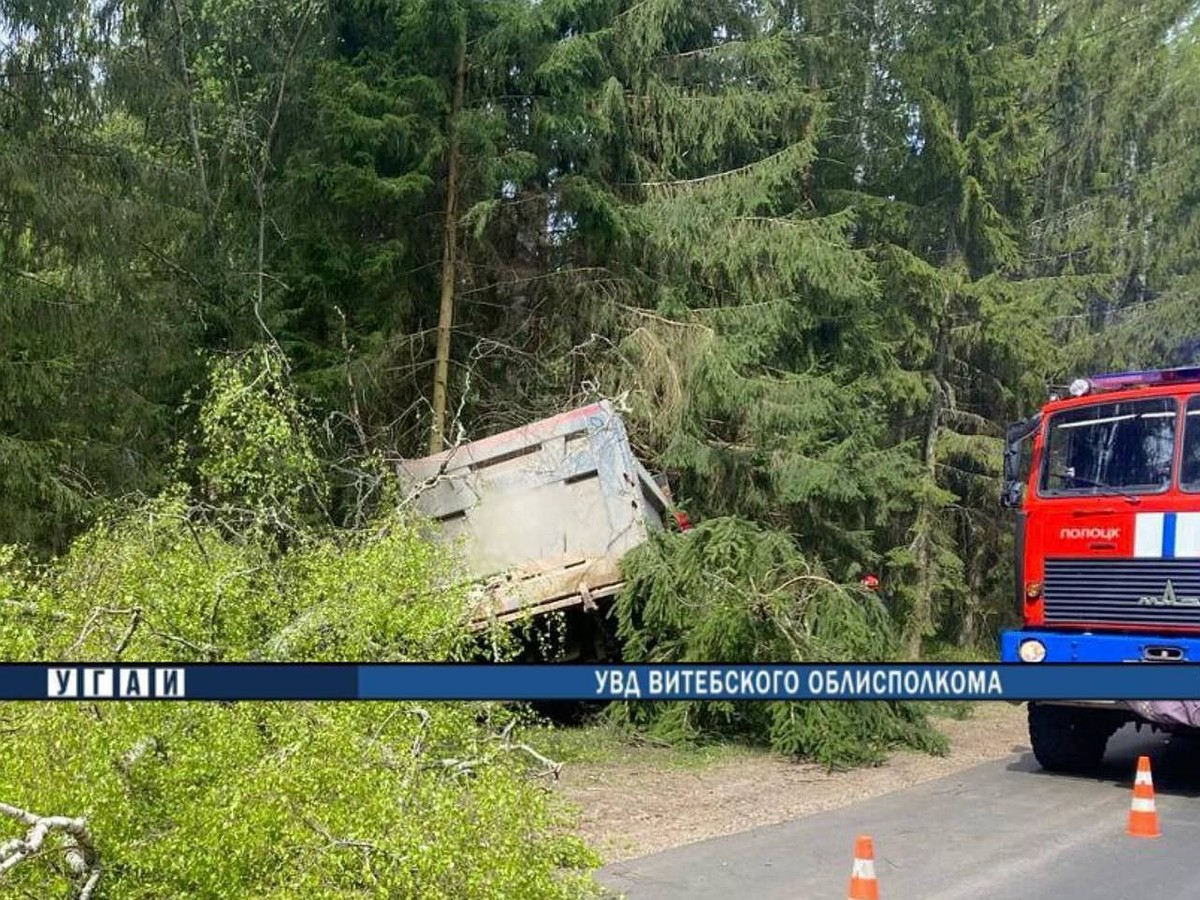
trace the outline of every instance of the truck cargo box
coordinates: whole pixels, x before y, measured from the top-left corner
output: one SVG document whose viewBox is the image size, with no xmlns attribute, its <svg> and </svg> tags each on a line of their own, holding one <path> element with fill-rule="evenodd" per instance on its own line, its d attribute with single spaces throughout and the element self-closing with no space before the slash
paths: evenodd
<svg viewBox="0 0 1200 900">
<path fill-rule="evenodd" d="M 453 448 L 436 455 L 402 462 L 402 476 L 412 483 L 418 510 L 438 524 L 439 539 L 458 543 L 470 572 L 480 581 L 481 599 L 472 616 L 474 626 L 573 607 L 592 609 L 596 601 L 614 595 L 621 586 L 619 561 L 625 553 L 645 540 L 651 531 L 665 528 L 671 500 L 665 490 L 633 455 L 624 425 L 610 403 L 603 401 Z"/>
</svg>

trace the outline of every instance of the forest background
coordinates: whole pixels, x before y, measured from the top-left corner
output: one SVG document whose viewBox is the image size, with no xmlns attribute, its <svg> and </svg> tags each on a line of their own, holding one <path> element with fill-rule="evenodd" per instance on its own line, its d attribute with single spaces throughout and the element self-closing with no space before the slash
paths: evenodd
<svg viewBox="0 0 1200 900">
<path fill-rule="evenodd" d="M 0 0 L 0 597 L 6 658 L 109 656 L 229 659 L 270 651 L 299 658 L 363 657 L 454 658 L 464 652 L 443 600 L 455 595 L 432 551 L 399 525 L 363 536 L 395 502 L 390 464 L 605 397 L 619 403 L 639 457 L 670 476 L 676 497 L 715 548 L 754 574 L 819 570 L 835 584 L 878 573 L 902 655 L 985 646 L 1012 614 L 1012 520 L 998 505 L 1003 429 L 1081 373 L 1193 363 L 1199 349 L 1200 5 L 1112 0 L 389 0 Z M 201 810 L 154 861 L 108 873 L 120 885 L 217 897 L 198 857 L 170 849 L 222 842 L 223 772 L 278 751 L 290 728 L 324 736 L 329 764 L 287 790 L 332 791 L 353 735 L 382 734 L 379 723 L 346 711 L 297 720 L 264 711 L 208 711 L 185 727 L 229 736 L 223 763 L 184 762 L 137 788 L 154 794 L 140 817 L 116 812 L 131 782 L 99 762 L 108 754 L 164 744 L 185 719 L 148 711 L 79 730 L 75 713 L 41 710 L 20 721 L 28 760 L 62 752 L 111 791 L 110 847 L 136 846 L 164 823 L 173 789 Z M 458 872 L 383 854 L 400 893 L 547 895 L 515 886 L 577 858 L 536 831 L 474 857 L 477 835 L 431 781 L 426 815 L 444 824 Z M 487 716 L 447 707 L 448 759 L 501 766 Z M 0 798 L 52 810 L 81 808 L 79 785 L 5 779 Z M 230 888 L 267 896 L 288 865 L 262 863 L 274 841 L 267 827 L 241 875 L 226 857 Z M 497 819 L 534 802 L 523 780 L 498 774 L 480 808 Z M 346 797 L 420 788 L 422 777 L 382 760 Z M 822 625 L 851 656 L 871 623 L 836 603 Z M 368 877 L 347 863 L 312 882 L 339 897 Z M 394 738 L 417 756 L 434 726 L 422 710 Z M 815 720 L 787 746 L 807 753 L 828 729 Z M 212 820 L 196 805 L 198 771 L 208 772 Z M 266 824 L 282 822 L 271 797 L 247 802 Z M 654 567 L 645 563 L 636 582 L 653 613 Z M 30 878 L 91 877 L 23 866 Z M 503 888 L 456 881 L 489 871 Z M 409 612 L 394 610 L 396 584 L 408 590 Z M 696 567 L 670 582 L 703 587 Z M 298 828 L 323 842 L 332 824 Z M 526 854 L 530 867 L 496 863 Z"/>
<path fill-rule="evenodd" d="M 105 498 L 161 489 L 198 414 L 192 397 L 212 356 L 266 344 L 278 349 L 305 407 L 325 424 L 319 454 L 333 465 L 373 452 L 412 457 L 605 396 L 621 398 L 638 453 L 667 474 L 694 519 L 734 515 L 787 534 L 844 581 L 874 570 L 890 589 L 908 651 L 931 638 L 974 645 L 1009 610 L 1011 524 L 997 505 L 1002 427 L 1032 411 L 1052 387 L 1088 371 L 1192 362 L 1200 329 L 1195 280 L 1200 60 L 1193 3 L 863 0 L 762 3 L 599 0 L 291 3 L 56 0 L 0 5 L 0 495 L 0 541 L 60 553 Z M 352 515 L 370 487 L 344 473 L 334 516 Z"/>
</svg>

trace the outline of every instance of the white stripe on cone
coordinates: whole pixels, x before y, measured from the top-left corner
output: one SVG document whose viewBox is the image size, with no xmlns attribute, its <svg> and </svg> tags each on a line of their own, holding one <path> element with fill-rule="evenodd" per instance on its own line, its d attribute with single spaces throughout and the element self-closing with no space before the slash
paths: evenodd
<svg viewBox="0 0 1200 900">
<path fill-rule="evenodd" d="M 1148 785 L 1152 785 L 1152 777 L 1150 771 L 1138 771 L 1135 776 L 1135 784 Z"/>
<path fill-rule="evenodd" d="M 1155 804 L 1153 799 L 1133 798 L 1131 809 L 1135 812 L 1155 812 Z"/>
<path fill-rule="evenodd" d="M 872 879 L 876 878 L 873 860 L 855 859 L 853 863 L 852 877 L 867 879 Z"/>
</svg>

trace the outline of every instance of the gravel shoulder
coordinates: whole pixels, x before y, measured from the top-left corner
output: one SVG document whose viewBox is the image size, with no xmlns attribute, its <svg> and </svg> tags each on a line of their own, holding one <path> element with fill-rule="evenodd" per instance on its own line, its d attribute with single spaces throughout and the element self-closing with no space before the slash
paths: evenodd
<svg viewBox="0 0 1200 900">
<path fill-rule="evenodd" d="M 977 704 L 968 719 L 940 718 L 933 721 L 950 743 L 948 756 L 938 757 L 906 751 L 897 752 L 882 766 L 830 773 L 815 764 L 792 762 L 767 753 L 733 751 L 712 761 L 681 765 L 679 752 L 655 747 L 625 747 L 601 761 L 566 764 L 555 789 L 580 812 L 579 832 L 601 856 L 606 864 L 631 859 L 714 837 L 726 835 L 834 809 L 957 772 L 983 762 L 1029 750 L 1024 707 L 998 702 Z"/>
</svg>

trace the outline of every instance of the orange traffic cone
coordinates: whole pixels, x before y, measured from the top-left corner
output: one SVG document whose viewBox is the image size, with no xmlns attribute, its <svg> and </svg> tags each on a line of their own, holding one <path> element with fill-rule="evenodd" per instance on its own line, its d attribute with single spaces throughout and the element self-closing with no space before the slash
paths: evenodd
<svg viewBox="0 0 1200 900">
<path fill-rule="evenodd" d="M 1139 756 L 1137 770 L 1133 787 L 1131 808 L 1128 817 L 1127 834 L 1136 837 L 1153 838 L 1161 835 L 1155 804 L 1150 762 L 1148 756 Z"/>
<path fill-rule="evenodd" d="M 879 900 L 878 884 L 876 878 L 874 863 L 872 837 L 861 835 L 856 837 L 855 844 L 853 866 L 849 884 L 848 900 Z"/>
</svg>

